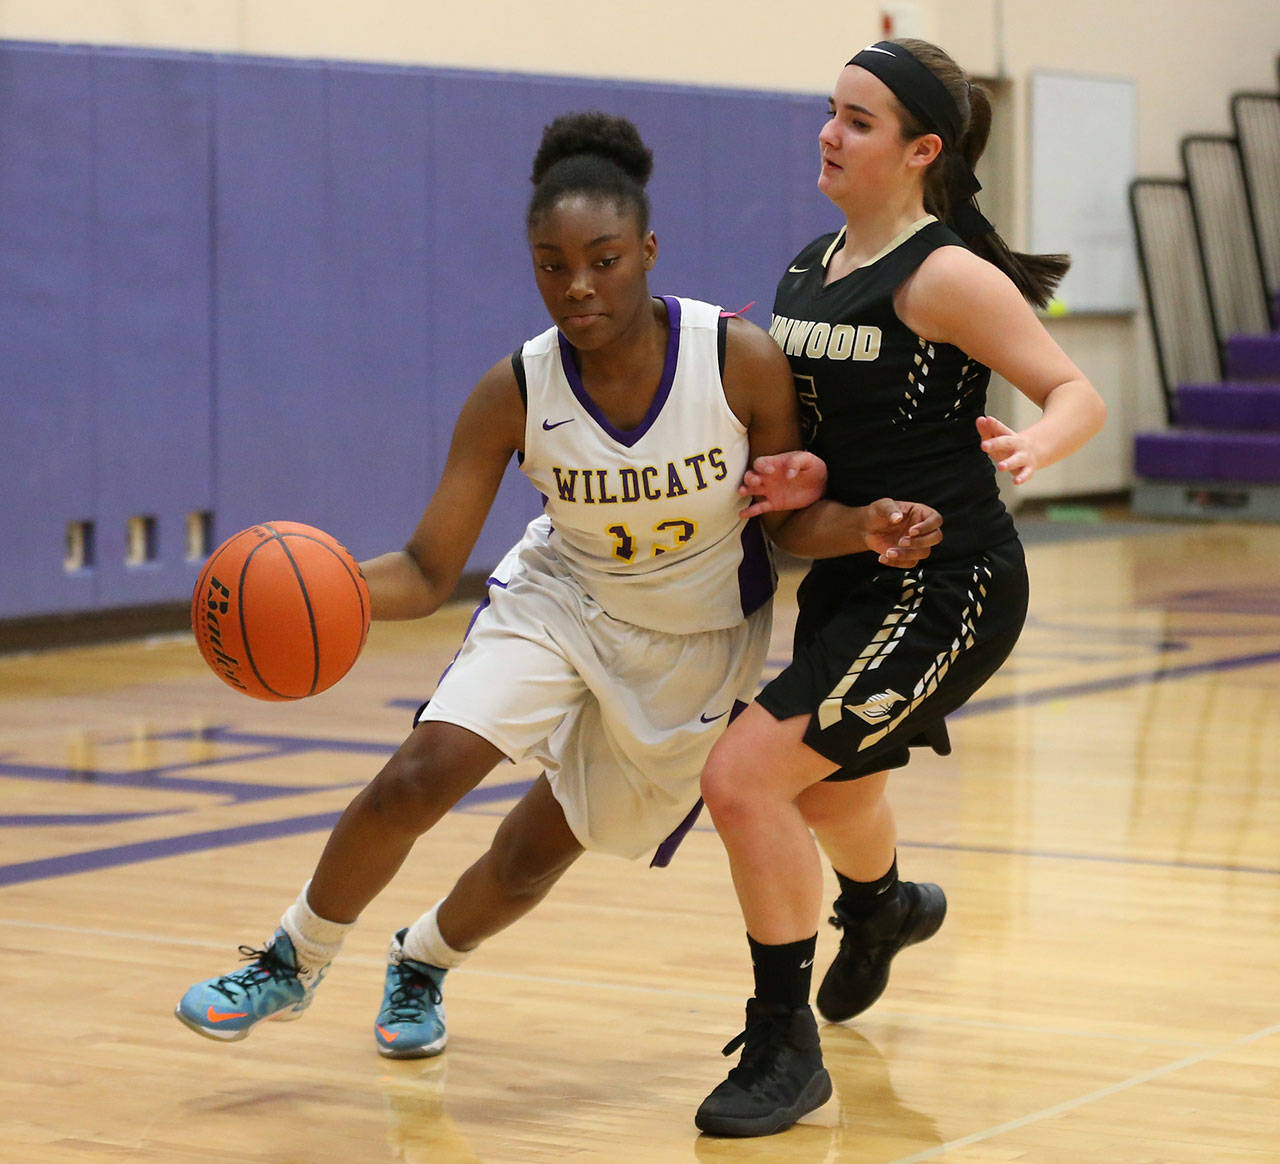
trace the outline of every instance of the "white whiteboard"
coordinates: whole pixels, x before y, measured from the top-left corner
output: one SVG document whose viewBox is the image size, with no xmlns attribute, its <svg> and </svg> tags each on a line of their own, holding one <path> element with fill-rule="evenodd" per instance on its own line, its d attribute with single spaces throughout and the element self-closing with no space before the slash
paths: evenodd
<svg viewBox="0 0 1280 1164">
<path fill-rule="evenodd" d="M 1057 292 L 1057 306 L 1067 312 L 1127 312 L 1138 306 L 1137 268 L 1128 199 L 1136 168 L 1136 87 L 1131 80 L 1037 70 L 1030 75 L 1030 250 L 1035 253 L 1068 253 L 1073 263 Z"/>
</svg>

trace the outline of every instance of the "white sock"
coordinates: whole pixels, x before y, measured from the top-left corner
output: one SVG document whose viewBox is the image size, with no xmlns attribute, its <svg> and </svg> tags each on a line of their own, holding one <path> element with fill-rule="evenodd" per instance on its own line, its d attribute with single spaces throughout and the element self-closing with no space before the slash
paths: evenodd
<svg viewBox="0 0 1280 1164">
<path fill-rule="evenodd" d="M 404 957 L 443 969 L 452 969 L 461 964 L 473 951 L 460 951 L 451 947 L 444 939 L 438 925 L 437 916 L 441 901 L 437 903 L 410 926 L 403 941 Z"/>
<path fill-rule="evenodd" d="M 319 916 L 309 906 L 307 896 L 311 882 L 307 881 L 295 903 L 286 910 L 281 919 L 281 926 L 292 941 L 300 969 L 313 972 L 321 970 L 337 955 L 348 932 L 354 924 L 333 922 Z"/>
</svg>

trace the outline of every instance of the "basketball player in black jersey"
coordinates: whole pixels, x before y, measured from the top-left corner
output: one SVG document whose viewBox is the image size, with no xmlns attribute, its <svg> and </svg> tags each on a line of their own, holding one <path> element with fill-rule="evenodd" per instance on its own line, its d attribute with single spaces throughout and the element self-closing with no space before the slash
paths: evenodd
<svg viewBox="0 0 1280 1164">
<path fill-rule="evenodd" d="M 805 247 L 781 277 L 774 304 L 773 335 L 790 360 L 805 424 L 806 447 L 829 465 L 827 496 L 788 524 L 782 546 L 816 560 L 800 588 L 793 661 L 720 738 L 703 772 L 702 792 L 727 850 L 747 929 L 755 980 L 744 1031 L 724 1051 L 743 1046 L 741 1061 L 700 1106 L 695 1123 L 707 1133 L 742 1136 L 775 1133 L 825 1102 L 832 1092 L 808 1001 L 822 891 L 822 868 L 811 830 L 834 866 L 840 888 L 832 922 L 843 930 L 840 949 L 817 994 L 818 1010 L 831 1022 L 843 1021 L 870 1007 L 886 986 L 890 961 L 900 948 L 931 937 L 942 923 L 947 903 L 939 886 L 898 880 L 894 818 L 885 794 L 888 771 L 907 764 L 912 746 L 949 752 L 944 717 L 965 702 L 1004 662 L 1019 635 L 1027 606 L 1027 577 L 1017 532 L 997 493 L 996 470 L 1009 472 L 1016 485 L 1081 447 L 1102 425 L 1106 409 L 1097 392 L 1036 319 L 1067 266 L 1065 257 L 1012 254 L 976 208 L 973 166 L 985 145 L 991 121 L 987 98 L 943 51 L 922 41 L 883 41 L 858 53 L 839 74 L 820 141 L 820 188 L 844 215 L 845 226 Z M 944 538 L 926 562 L 898 571 L 861 549 L 849 521 L 852 506 L 906 492 L 942 513 Z M 983 411 L 992 368 L 1043 409 L 1038 421 L 1017 432 Z M 765 458 L 746 481 L 761 510 L 783 500 L 783 458 Z"/>
</svg>

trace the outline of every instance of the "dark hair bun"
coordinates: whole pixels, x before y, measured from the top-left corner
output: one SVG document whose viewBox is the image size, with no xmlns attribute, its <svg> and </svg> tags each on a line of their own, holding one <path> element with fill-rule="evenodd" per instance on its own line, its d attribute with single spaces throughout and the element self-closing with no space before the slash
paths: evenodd
<svg viewBox="0 0 1280 1164">
<path fill-rule="evenodd" d="M 589 111 L 560 116 L 546 127 L 533 164 L 531 179 L 534 184 L 538 184 L 553 165 L 568 158 L 585 154 L 600 156 L 611 161 L 642 188 L 647 182 L 653 170 L 653 154 L 645 145 L 633 123 L 624 118 L 609 115 L 599 111 Z"/>
</svg>

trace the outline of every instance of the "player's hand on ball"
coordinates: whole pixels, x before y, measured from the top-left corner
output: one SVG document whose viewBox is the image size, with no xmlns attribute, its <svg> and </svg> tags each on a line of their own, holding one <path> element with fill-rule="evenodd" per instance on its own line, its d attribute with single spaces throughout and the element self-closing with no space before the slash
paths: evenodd
<svg viewBox="0 0 1280 1164">
<path fill-rule="evenodd" d="M 876 553 L 881 564 L 904 568 L 912 567 L 929 556 L 931 549 L 942 541 L 942 517 L 935 509 L 917 502 L 904 502 L 883 498 L 865 507 L 865 538 L 868 549 Z"/>
<path fill-rule="evenodd" d="M 768 512 L 802 509 L 812 504 L 824 495 L 827 478 L 827 467 L 822 459 L 805 450 L 758 457 L 747 470 L 738 491 L 740 495 L 751 499 L 750 504 L 739 513 L 745 519 Z"/>
</svg>

